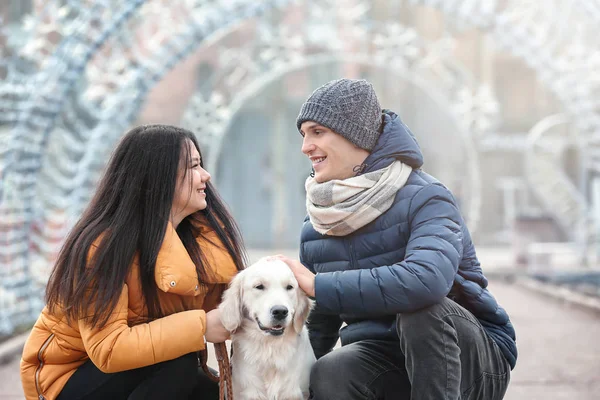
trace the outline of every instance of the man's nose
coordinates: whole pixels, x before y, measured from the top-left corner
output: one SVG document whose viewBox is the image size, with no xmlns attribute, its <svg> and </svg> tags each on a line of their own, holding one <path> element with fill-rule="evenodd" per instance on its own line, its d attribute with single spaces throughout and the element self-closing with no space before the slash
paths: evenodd
<svg viewBox="0 0 600 400">
<path fill-rule="evenodd" d="M 311 152 L 315 150 L 315 146 L 313 143 L 306 139 L 304 139 L 303 142 L 302 148 L 302 152 L 307 155 L 311 153 Z"/>
</svg>

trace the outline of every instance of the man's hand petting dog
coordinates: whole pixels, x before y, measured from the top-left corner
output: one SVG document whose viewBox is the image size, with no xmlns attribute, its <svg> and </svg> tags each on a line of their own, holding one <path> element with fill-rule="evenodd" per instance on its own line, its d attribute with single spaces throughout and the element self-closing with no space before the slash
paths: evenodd
<svg viewBox="0 0 600 400">
<path fill-rule="evenodd" d="M 291 270 L 295 277 L 301 289 L 310 297 L 315 297 L 315 275 L 309 270 L 301 263 L 297 260 L 292 259 L 283 255 L 275 255 L 273 256 L 267 257 L 268 260 L 273 259 L 278 259 L 286 263 Z"/>
<path fill-rule="evenodd" d="M 205 338 L 207 342 L 216 343 L 220 343 L 224 342 L 230 338 L 230 333 L 223 325 L 221 321 L 221 311 L 217 308 L 206 313 L 206 323 Z"/>
</svg>

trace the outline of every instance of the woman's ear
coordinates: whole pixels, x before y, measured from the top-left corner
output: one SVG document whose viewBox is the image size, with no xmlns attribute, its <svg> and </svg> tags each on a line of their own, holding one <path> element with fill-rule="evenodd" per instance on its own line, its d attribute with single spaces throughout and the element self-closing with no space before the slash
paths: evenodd
<svg viewBox="0 0 600 400">
<path fill-rule="evenodd" d="M 228 331 L 233 332 L 241 325 L 243 316 L 242 298 L 243 287 L 242 283 L 243 277 L 241 271 L 232 280 L 228 289 L 224 292 L 222 301 L 218 308 L 219 308 L 221 315 L 221 321 L 223 325 Z"/>
<path fill-rule="evenodd" d="M 303 291 L 299 288 L 296 288 L 297 294 L 296 308 L 293 321 L 293 327 L 296 332 L 299 333 L 301 332 L 307 319 L 311 309 L 312 309 L 313 303 Z"/>
</svg>

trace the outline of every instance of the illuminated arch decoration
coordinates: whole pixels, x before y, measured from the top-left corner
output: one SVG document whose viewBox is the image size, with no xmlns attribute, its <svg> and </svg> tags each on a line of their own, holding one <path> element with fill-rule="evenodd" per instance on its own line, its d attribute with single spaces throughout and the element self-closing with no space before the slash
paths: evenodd
<svg viewBox="0 0 600 400">
<path fill-rule="evenodd" d="M 41 293 L 50 260 L 66 231 L 86 203 L 108 153 L 124 130 L 134 121 L 149 90 L 177 63 L 198 48 L 271 9 L 282 10 L 290 4 L 301 7 L 304 3 L 299 1 L 187 0 L 172 2 L 157 0 L 70 0 L 62 6 L 48 5 L 36 16 L 25 20 L 27 37 L 22 48 L 0 58 L 0 69 L 7 75 L 0 87 L 0 124 L 3 146 L 0 151 L 0 306 L 0 332 L 11 332 L 17 324 L 32 321 L 41 307 Z M 536 71 L 541 81 L 562 103 L 568 119 L 576 127 L 579 148 L 587 170 L 600 172 L 600 47 L 594 37 L 600 12 L 594 0 L 509 1 L 481 0 L 404 0 L 409 4 L 434 6 L 458 26 L 479 28 Z M 451 114 L 465 116 L 463 124 L 476 149 L 478 137 L 488 136 L 495 117 L 493 94 L 486 88 L 472 83 L 439 98 L 457 102 Z M 370 1 L 349 0 L 341 10 L 334 1 L 311 2 L 310 10 L 323 13 L 332 10 L 339 20 L 354 21 L 357 29 L 367 20 Z M 400 29 L 397 45 L 414 44 L 410 31 L 388 22 L 387 29 Z M 224 109 L 221 104 L 234 104 L 230 100 L 212 95 L 204 102 L 217 109 Z M 342 52 L 338 50 L 333 56 L 343 60 L 361 62 L 360 53 Z M 298 67 L 327 62 L 326 57 L 311 56 L 297 62 Z M 409 63 L 404 73 L 419 64 L 407 54 L 403 59 Z M 143 34 L 143 43 L 127 33 L 132 31 Z M 532 185 L 550 184 L 542 180 Z"/>
</svg>

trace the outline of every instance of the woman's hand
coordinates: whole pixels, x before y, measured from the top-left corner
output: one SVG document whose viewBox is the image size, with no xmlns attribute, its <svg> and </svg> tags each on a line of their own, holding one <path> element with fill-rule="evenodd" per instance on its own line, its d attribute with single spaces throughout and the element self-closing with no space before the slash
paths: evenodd
<svg viewBox="0 0 600 400">
<path fill-rule="evenodd" d="M 315 297 L 315 275 L 302 264 L 298 260 L 294 260 L 287 257 L 283 255 L 276 255 L 267 258 L 270 259 L 278 259 L 286 263 L 291 270 L 295 277 L 301 289 L 310 297 Z"/>
<path fill-rule="evenodd" d="M 215 309 L 206 313 L 206 326 L 205 337 L 207 342 L 216 343 L 221 343 L 225 341 L 230 338 L 230 332 L 226 330 L 221 321 L 219 309 Z"/>
</svg>

